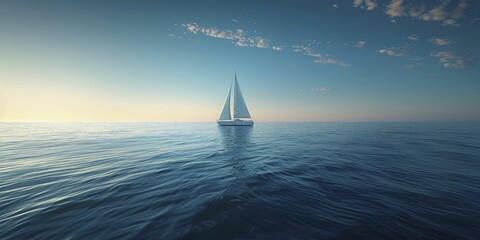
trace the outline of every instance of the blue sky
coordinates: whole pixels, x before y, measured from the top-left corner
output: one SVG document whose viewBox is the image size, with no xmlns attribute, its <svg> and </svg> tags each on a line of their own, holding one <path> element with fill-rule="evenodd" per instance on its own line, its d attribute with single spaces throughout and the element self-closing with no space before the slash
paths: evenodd
<svg viewBox="0 0 480 240">
<path fill-rule="evenodd" d="M 348 1 L 90 1 L 77 2 L 47 1 L 1 1 L 0 7 L 0 120 L 9 121 L 214 121 L 219 115 L 235 69 L 253 118 L 258 121 L 435 121 L 480 120 L 480 88 L 478 58 L 480 51 L 480 2 L 471 0 L 399 1 L 354 0 Z"/>
</svg>

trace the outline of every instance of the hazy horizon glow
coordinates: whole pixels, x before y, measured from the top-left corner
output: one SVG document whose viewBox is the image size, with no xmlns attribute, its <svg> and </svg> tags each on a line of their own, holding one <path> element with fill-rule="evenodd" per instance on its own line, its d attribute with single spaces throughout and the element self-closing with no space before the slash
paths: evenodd
<svg viewBox="0 0 480 240">
<path fill-rule="evenodd" d="M 476 61 L 480 53 L 480 3 L 475 1 L 430 1 L 427 6 L 411 1 L 332 1 L 213 1 L 111 2 L 0 2 L 0 121 L 145 122 L 211 122 L 218 118 L 235 70 L 254 121 L 329 121 L 480 121 L 480 69 Z"/>
</svg>

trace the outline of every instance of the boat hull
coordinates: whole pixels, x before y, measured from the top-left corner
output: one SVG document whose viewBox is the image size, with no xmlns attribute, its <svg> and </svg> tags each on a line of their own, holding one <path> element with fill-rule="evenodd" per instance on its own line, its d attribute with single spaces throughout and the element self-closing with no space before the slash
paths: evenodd
<svg viewBox="0 0 480 240">
<path fill-rule="evenodd" d="M 217 120 L 218 125 L 221 126 L 253 126 L 254 124 L 255 123 L 251 120 L 241 120 L 237 119 L 235 120 Z"/>
</svg>

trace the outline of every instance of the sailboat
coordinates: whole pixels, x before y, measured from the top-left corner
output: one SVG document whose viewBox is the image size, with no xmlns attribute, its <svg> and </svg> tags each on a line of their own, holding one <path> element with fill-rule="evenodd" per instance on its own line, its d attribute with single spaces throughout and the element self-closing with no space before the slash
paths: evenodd
<svg viewBox="0 0 480 240">
<path fill-rule="evenodd" d="M 230 86 L 227 97 L 224 104 L 223 109 L 217 122 L 221 126 L 253 126 L 254 123 L 251 117 L 247 107 L 242 93 L 237 79 L 236 73 L 235 71 L 235 76 L 233 81 Z M 232 118 L 231 110 L 233 104 L 233 116 Z"/>
</svg>

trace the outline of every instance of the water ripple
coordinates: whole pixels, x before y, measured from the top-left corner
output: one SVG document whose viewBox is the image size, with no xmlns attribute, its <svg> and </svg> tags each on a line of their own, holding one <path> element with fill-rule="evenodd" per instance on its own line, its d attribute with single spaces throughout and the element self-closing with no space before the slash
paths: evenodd
<svg viewBox="0 0 480 240">
<path fill-rule="evenodd" d="M 1 123 L 0 128 L 0 239 L 363 239 L 480 239 L 480 124 L 471 123 L 260 123 L 251 128 L 219 127 L 212 123 Z"/>
</svg>

